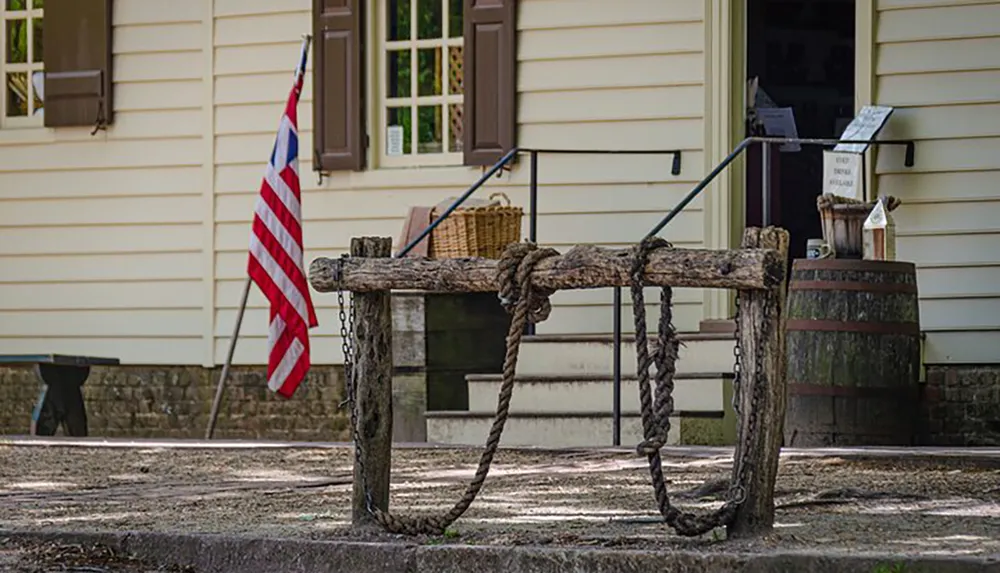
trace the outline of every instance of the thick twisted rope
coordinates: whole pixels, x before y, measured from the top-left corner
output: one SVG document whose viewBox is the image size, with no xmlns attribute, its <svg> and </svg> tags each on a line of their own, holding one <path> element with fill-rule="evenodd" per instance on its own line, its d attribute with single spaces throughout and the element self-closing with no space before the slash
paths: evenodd
<svg viewBox="0 0 1000 573">
<path fill-rule="evenodd" d="M 671 504 L 662 469 L 660 450 L 667 442 L 670 428 L 669 417 L 673 410 L 673 397 L 675 366 L 678 355 L 679 342 L 672 321 L 672 289 L 668 287 L 661 288 L 661 309 L 658 331 L 659 342 L 652 357 L 649 357 L 643 285 L 643 277 L 650 253 L 657 248 L 671 248 L 671 244 L 659 237 L 647 237 L 635 247 L 633 263 L 630 274 L 637 354 L 637 373 L 644 439 L 637 447 L 638 454 L 647 456 L 654 493 L 660 512 L 666 522 L 680 534 L 686 536 L 697 536 L 732 521 L 736 511 L 737 502 L 729 501 L 717 511 L 706 515 L 698 515 L 681 511 Z M 655 404 L 650 394 L 649 368 L 651 361 L 657 365 Z"/>
<path fill-rule="evenodd" d="M 423 534 L 441 534 L 468 509 L 476 498 L 488 474 L 507 419 L 514 385 L 517 360 L 521 341 L 527 322 L 540 322 L 548 316 L 551 306 L 548 300 L 551 292 L 537 289 L 531 285 L 531 273 L 537 263 L 543 259 L 560 254 L 553 249 L 538 249 L 536 245 L 529 243 L 516 243 L 507 247 L 499 261 L 497 278 L 501 303 L 512 316 L 508 334 L 501 389 L 498 398 L 496 416 L 490 431 L 476 472 L 462 497 L 447 514 L 435 516 L 405 517 L 394 515 L 371 506 L 371 511 L 379 524 L 387 531 L 412 535 Z"/>
</svg>

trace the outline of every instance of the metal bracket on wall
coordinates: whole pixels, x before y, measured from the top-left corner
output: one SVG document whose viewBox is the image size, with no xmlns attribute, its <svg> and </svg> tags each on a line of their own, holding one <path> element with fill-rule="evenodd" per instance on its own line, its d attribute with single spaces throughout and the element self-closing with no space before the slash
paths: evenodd
<svg viewBox="0 0 1000 573">
<path fill-rule="evenodd" d="M 513 168 L 510 162 L 501 166 L 499 170 L 496 173 L 496 178 L 498 179 L 502 178 L 503 172 L 512 172 Z M 481 166 L 481 175 L 485 175 L 486 172 L 489 166 Z"/>
<path fill-rule="evenodd" d="M 107 131 L 107 125 L 105 116 L 104 111 L 104 102 L 99 100 L 98 104 L 98 109 L 94 127 L 90 134 L 93 137 L 98 131 L 102 130 Z"/>
<path fill-rule="evenodd" d="M 324 178 L 326 174 L 321 168 L 320 155 L 318 149 L 314 148 L 313 153 L 313 169 L 317 174 L 317 185 L 322 186 Z"/>
</svg>

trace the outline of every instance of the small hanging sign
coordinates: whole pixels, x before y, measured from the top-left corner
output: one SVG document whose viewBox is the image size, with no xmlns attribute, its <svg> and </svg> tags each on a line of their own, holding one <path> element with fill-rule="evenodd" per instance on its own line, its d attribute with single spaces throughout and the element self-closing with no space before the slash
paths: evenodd
<svg viewBox="0 0 1000 573">
<path fill-rule="evenodd" d="M 835 195 L 852 199 L 861 199 L 862 177 L 862 155 L 854 153 L 843 153 L 834 151 L 824 150 L 823 161 L 823 193 Z"/>
<path fill-rule="evenodd" d="M 847 126 L 839 139 L 855 141 L 872 141 L 883 127 L 895 108 L 887 106 L 864 106 L 853 120 Z M 835 152 L 864 153 L 870 145 L 862 143 L 842 143 L 834 147 Z"/>
<path fill-rule="evenodd" d="M 389 156 L 399 156 L 403 155 L 404 145 L 403 147 L 404 133 L 403 125 L 391 125 L 387 127 L 386 140 L 387 149 L 386 154 Z"/>
</svg>

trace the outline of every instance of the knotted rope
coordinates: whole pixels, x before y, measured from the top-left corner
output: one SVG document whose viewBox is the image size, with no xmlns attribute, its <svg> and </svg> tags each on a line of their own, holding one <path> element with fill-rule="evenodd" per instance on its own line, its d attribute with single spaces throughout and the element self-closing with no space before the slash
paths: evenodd
<svg viewBox="0 0 1000 573">
<path fill-rule="evenodd" d="M 516 243 L 509 246 L 502 255 L 498 266 L 497 279 L 501 304 L 512 317 L 508 333 L 501 389 L 499 394 L 496 415 L 474 476 L 462 497 L 448 513 L 442 515 L 412 517 L 396 516 L 372 506 L 368 508 L 379 524 L 387 531 L 412 535 L 421 534 L 441 534 L 468 509 L 476 498 L 488 474 L 508 416 L 515 378 L 516 367 L 521 340 L 528 320 L 535 323 L 545 320 L 551 309 L 549 299 L 551 292 L 531 286 L 531 273 L 539 261 L 560 254 L 553 249 L 540 249 L 532 243 Z"/>
<path fill-rule="evenodd" d="M 659 342 L 650 358 L 647 334 L 643 278 L 650 253 L 659 248 L 672 248 L 671 244 L 659 237 L 647 237 L 634 248 L 634 256 L 630 274 L 637 356 L 637 373 L 644 438 L 637 446 L 637 452 L 648 457 L 652 484 L 659 511 L 666 522 L 680 534 L 686 536 L 697 536 L 732 521 L 740 502 L 737 484 L 730 488 L 730 499 L 715 512 L 703 515 L 683 512 L 671 504 L 662 470 L 660 450 L 667 442 L 670 428 L 669 417 L 675 407 L 672 395 L 678 355 L 679 341 L 672 323 L 672 288 L 662 287 L 658 336 Z M 657 365 L 655 403 L 650 393 L 649 368 L 651 362 Z"/>
</svg>

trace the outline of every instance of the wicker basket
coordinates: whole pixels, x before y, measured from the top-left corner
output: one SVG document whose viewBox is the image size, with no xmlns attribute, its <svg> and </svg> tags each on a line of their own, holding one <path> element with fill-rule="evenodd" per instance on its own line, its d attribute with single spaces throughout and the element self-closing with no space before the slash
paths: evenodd
<svg viewBox="0 0 1000 573">
<path fill-rule="evenodd" d="M 506 205 L 497 204 L 465 208 L 457 208 L 432 231 L 429 257 L 438 259 L 447 258 L 480 257 L 494 259 L 498 259 L 508 244 L 520 242 L 523 208 L 510 206 L 510 199 L 503 193 L 495 193 L 490 196 L 490 200 L 500 196 L 506 201 Z M 437 218 L 438 214 L 436 208 L 431 217 Z"/>
</svg>

